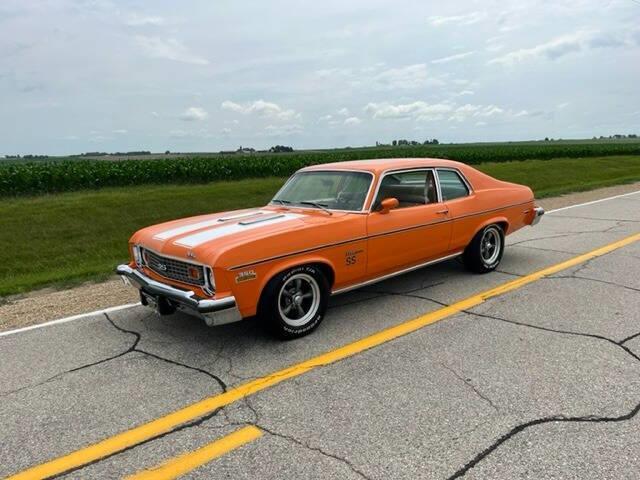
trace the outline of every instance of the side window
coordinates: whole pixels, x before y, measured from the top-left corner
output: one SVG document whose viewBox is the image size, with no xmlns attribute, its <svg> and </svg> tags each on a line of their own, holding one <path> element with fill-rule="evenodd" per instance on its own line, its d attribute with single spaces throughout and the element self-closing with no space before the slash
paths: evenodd
<svg viewBox="0 0 640 480">
<path fill-rule="evenodd" d="M 450 170 L 442 170 L 438 169 L 438 175 L 443 201 L 451 200 L 469 195 L 469 191 L 465 183 L 457 172 Z"/>
<path fill-rule="evenodd" d="M 385 198 L 396 198 L 399 203 L 399 208 L 403 208 L 437 202 L 437 196 L 433 171 L 424 169 L 426 170 L 414 170 L 405 172 L 393 173 L 387 174 L 382 180 L 374 205 L 374 210 L 377 209 Z"/>
</svg>

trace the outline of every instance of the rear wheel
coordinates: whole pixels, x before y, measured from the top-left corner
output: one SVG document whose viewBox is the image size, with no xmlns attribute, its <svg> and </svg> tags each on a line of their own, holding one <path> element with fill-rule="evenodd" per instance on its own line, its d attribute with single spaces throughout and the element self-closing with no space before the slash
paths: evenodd
<svg viewBox="0 0 640 480">
<path fill-rule="evenodd" d="M 464 263 L 467 269 L 477 273 L 486 273 L 496 269 L 502 258 L 504 251 L 504 233 L 502 229 L 499 225 L 494 224 L 486 227 L 476 234 L 471 242 L 464 251 L 463 258 Z"/>
<path fill-rule="evenodd" d="M 311 332 L 321 323 L 327 308 L 329 293 L 329 287 L 326 278 L 318 268 L 312 265 L 291 268 L 277 275 L 267 284 L 261 301 L 260 315 L 267 323 L 273 333 L 283 339 L 291 339 L 303 336 Z"/>
</svg>

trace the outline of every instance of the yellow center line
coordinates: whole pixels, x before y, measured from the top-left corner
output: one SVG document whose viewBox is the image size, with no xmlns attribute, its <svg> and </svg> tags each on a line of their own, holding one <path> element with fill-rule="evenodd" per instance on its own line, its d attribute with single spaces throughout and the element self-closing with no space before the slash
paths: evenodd
<svg viewBox="0 0 640 480">
<path fill-rule="evenodd" d="M 222 455 L 262 436 L 262 431 L 254 426 L 247 426 L 194 451 L 175 457 L 162 464 L 152 468 L 144 470 L 128 477 L 127 480 L 169 480 L 174 479 L 191 471 L 201 466 Z"/>
<path fill-rule="evenodd" d="M 427 314 L 381 331 L 333 350 L 240 385 L 221 394 L 209 397 L 149 422 L 120 433 L 61 457 L 56 458 L 11 476 L 6 480 L 44 479 L 82 466 L 126 449 L 161 435 L 185 423 L 211 413 L 220 408 L 275 385 L 287 379 L 299 376 L 316 368 L 331 364 L 392 340 L 482 303 L 488 299 L 520 288 L 545 277 L 600 256 L 640 240 L 640 232 L 623 239 L 557 264 L 508 282 Z"/>
</svg>

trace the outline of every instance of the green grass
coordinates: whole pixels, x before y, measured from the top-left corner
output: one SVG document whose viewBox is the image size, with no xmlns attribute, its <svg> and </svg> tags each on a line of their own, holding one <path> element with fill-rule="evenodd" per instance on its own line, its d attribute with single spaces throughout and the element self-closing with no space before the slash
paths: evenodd
<svg viewBox="0 0 640 480">
<path fill-rule="evenodd" d="M 94 278 L 99 279 L 111 274 L 115 265 L 127 259 L 127 241 L 133 232 L 143 227 L 171 219 L 217 211 L 265 205 L 285 179 L 267 178 L 234 182 L 223 182 L 194 186 L 148 186 L 105 189 L 97 192 L 78 192 L 18 199 L 2 199 L 0 205 L 0 296 L 27 291 L 31 289 L 52 284 L 66 284 Z"/>
<path fill-rule="evenodd" d="M 141 227 L 171 219 L 211 212 L 264 205 L 283 182 L 285 178 L 264 178 L 197 185 L 124 187 L 41 196 L 0 200 L 0 295 L 14 294 L 49 285 L 63 286 L 89 279 L 100 279 L 109 276 L 117 263 L 126 260 L 128 239 L 133 232 Z M 477 168 L 500 179 L 526 184 L 532 187 L 538 197 L 548 196 L 640 180 L 640 156 L 635 156 L 597 158 L 540 160 L 480 164 Z"/>
<path fill-rule="evenodd" d="M 640 157 L 636 156 L 564 159 L 556 159 L 551 161 L 539 160 L 534 160 L 499 163 L 485 163 L 474 167 L 499 179 L 531 186 L 537 198 L 541 198 L 560 195 L 565 193 L 583 191 L 619 184 L 629 183 L 640 180 Z"/>
<path fill-rule="evenodd" d="M 426 157 L 451 158 L 470 164 L 479 164 L 487 162 L 505 162 L 517 160 L 597 157 L 619 155 L 640 155 L 640 140 L 624 142 L 609 142 L 593 141 L 589 143 L 543 142 L 532 143 L 520 142 L 485 144 L 459 144 L 382 147 L 320 151 L 300 151 L 279 154 L 259 153 L 248 155 L 209 155 L 195 154 L 178 158 L 168 157 L 153 159 L 128 159 L 119 161 L 99 160 L 59 160 L 28 162 L 0 162 L 0 197 L 43 194 L 135 185 L 166 184 L 204 184 L 215 181 L 237 180 L 270 176 L 287 176 L 300 168 L 308 165 L 349 160 L 392 157 L 397 158 Z"/>
</svg>

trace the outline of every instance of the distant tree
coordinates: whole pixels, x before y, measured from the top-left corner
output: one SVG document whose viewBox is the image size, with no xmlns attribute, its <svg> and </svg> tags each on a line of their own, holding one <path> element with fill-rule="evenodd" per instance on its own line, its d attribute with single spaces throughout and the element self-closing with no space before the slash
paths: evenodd
<svg viewBox="0 0 640 480">
<path fill-rule="evenodd" d="M 397 140 L 393 140 L 392 142 L 392 146 L 397 146 L 398 144 Z"/>
<path fill-rule="evenodd" d="M 269 149 L 269 152 L 274 153 L 280 153 L 293 152 L 294 150 L 292 147 L 288 146 L 281 145 L 277 145 L 272 147 Z"/>
<path fill-rule="evenodd" d="M 167 155 L 171 153 L 169 150 L 166 150 L 165 153 L 165 155 Z"/>
<path fill-rule="evenodd" d="M 544 141 L 548 141 L 547 142 L 549 141 L 549 137 L 545 137 Z"/>
</svg>

